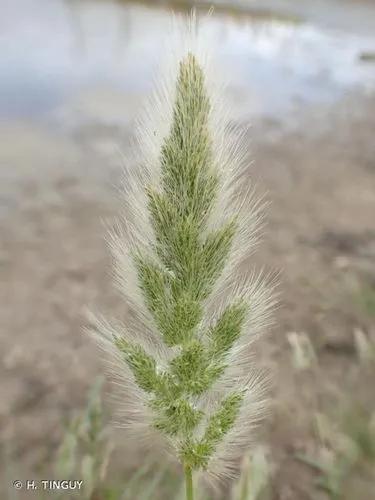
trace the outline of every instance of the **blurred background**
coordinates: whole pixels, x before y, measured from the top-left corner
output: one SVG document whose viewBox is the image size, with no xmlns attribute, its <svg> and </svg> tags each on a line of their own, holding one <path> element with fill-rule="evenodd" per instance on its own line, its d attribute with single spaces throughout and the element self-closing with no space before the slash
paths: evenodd
<svg viewBox="0 0 375 500">
<path fill-rule="evenodd" d="M 214 3 L 215 11 L 204 26 L 212 41 L 216 60 L 228 82 L 227 92 L 234 123 L 251 124 L 248 134 L 250 172 L 272 202 L 264 241 L 254 260 L 268 269 L 281 269 L 281 307 L 276 314 L 276 326 L 264 342 L 259 355 L 275 374 L 272 415 L 257 445 L 244 460 L 240 482 L 223 488 L 222 497 L 245 500 L 372 500 L 375 496 L 375 3 L 371 0 L 232 0 L 210 1 L 18 0 L 0 0 L 0 450 L 0 498 L 175 499 L 179 496 L 180 472 L 171 465 L 162 470 L 147 457 L 137 457 L 126 445 L 126 439 L 110 425 L 111 404 L 102 398 L 104 382 L 97 377 L 104 371 L 97 349 L 82 332 L 86 306 L 122 316 L 125 308 L 111 285 L 109 256 L 104 240 L 105 226 L 120 209 L 116 189 L 121 177 L 122 165 L 133 136 L 133 121 L 152 85 L 152 77 L 164 55 L 164 38 L 169 26 L 171 9 L 185 16 L 193 5 L 205 12 Z M 12 481 L 55 477 L 85 479 L 85 491 L 67 493 L 14 490 Z"/>
</svg>

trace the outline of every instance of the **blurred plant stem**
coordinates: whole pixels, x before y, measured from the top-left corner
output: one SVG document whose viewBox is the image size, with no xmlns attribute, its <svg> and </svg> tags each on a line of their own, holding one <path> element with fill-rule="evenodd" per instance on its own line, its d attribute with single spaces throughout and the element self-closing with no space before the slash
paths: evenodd
<svg viewBox="0 0 375 500">
<path fill-rule="evenodd" d="M 189 466 L 185 466 L 185 474 L 186 494 L 186 500 L 194 500 L 193 487 L 193 483 L 192 470 Z"/>
</svg>

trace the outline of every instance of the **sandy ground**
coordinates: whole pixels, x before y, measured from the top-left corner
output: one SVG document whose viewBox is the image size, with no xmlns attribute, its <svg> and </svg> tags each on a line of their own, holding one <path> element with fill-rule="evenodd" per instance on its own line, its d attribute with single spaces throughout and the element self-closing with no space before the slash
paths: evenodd
<svg viewBox="0 0 375 500">
<path fill-rule="evenodd" d="M 353 94 L 332 108 L 323 107 L 300 117 L 297 126 L 286 132 L 276 120 L 255 124 L 248 139 L 253 160 L 252 175 L 259 180 L 260 188 L 268 190 L 271 202 L 266 236 L 255 260 L 270 269 L 282 269 L 281 288 L 282 306 L 277 313 L 277 326 L 265 342 L 265 360 L 276 372 L 274 412 L 264 439 L 271 444 L 275 472 L 273 498 L 283 500 L 302 500 L 310 498 L 314 476 L 311 471 L 293 458 L 294 452 L 309 450 L 313 444 L 311 416 L 320 404 L 327 412 L 339 409 L 350 401 L 359 402 L 374 410 L 373 389 L 375 381 L 375 370 L 364 372 L 358 362 L 353 341 L 353 329 L 360 328 L 375 341 L 374 317 L 357 300 L 364 287 L 375 287 L 375 140 L 375 99 Z M 109 220 L 118 210 L 119 202 L 114 188 L 121 174 L 121 160 L 114 145 L 118 142 L 126 153 L 128 130 L 88 127 L 63 135 L 52 129 L 16 123 L 0 130 L 0 265 L 1 295 L 0 299 L 1 357 L 0 439 L 4 464 L 11 462 L 22 478 L 36 474 L 53 457 L 62 434 L 64 418 L 69 418 L 73 410 L 84 406 L 88 387 L 102 368 L 99 353 L 82 331 L 85 307 L 96 307 L 121 316 L 124 308 L 110 283 L 110 259 L 103 237 L 105 231 L 101 221 Z M 295 373 L 286 334 L 291 331 L 307 332 L 317 352 L 319 361 L 317 376 Z"/>
</svg>

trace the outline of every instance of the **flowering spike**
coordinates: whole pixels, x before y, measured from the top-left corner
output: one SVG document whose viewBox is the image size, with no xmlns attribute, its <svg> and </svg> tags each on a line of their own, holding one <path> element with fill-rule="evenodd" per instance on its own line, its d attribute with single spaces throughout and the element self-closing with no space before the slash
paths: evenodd
<svg viewBox="0 0 375 500">
<path fill-rule="evenodd" d="M 252 188 L 241 195 L 239 187 L 249 181 L 243 175 L 245 170 L 239 132 L 234 134 L 217 108 L 215 94 L 193 36 L 190 45 L 180 58 L 174 90 L 160 92 L 148 118 L 165 103 L 169 111 L 163 115 L 163 125 L 156 129 L 146 123 L 142 127 L 140 141 L 145 150 L 141 171 L 129 171 L 125 195 L 126 211 L 117 232 L 112 233 L 111 243 L 119 287 L 127 302 L 131 319 L 126 327 L 99 321 L 96 332 L 117 361 L 116 373 L 123 381 L 125 392 L 124 423 L 129 430 L 142 437 L 161 434 L 172 447 L 188 472 L 195 469 L 205 469 L 214 476 L 230 475 L 237 460 L 248 444 L 254 424 L 263 412 L 264 402 L 262 380 L 255 375 L 249 350 L 254 339 L 269 322 L 270 312 L 274 303 L 272 288 L 268 287 L 264 279 L 254 274 L 239 279 L 236 269 L 256 240 L 262 206 L 254 198 Z"/>
</svg>

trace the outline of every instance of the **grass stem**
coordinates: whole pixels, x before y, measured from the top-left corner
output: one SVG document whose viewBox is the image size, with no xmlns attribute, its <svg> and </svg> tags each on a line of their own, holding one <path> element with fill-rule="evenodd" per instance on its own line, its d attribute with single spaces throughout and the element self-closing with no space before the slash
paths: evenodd
<svg viewBox="0 0 375 500">
<path fill-rule="evenodd" d="M 192 470 L 189 466 L 185 466 L 185 475 L 186 495 L 186 500 L 194 500 L 193 487 L 193 483 Z"/>
</svg>

